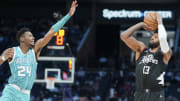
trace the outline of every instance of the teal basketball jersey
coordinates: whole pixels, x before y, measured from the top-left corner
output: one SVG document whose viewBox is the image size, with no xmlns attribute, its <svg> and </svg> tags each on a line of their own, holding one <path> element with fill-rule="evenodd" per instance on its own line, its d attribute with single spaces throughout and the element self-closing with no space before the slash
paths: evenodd
<svg viewBox="0 0 180 101">
<path fill-rule="evenodd" d="M 14 84 L 20 87 L 21 89 L 30 90 L 32 89 L 34 82 L 34 81 L 36 77 L 37 63 L 35 53 L 33 49 L 29 49 L 27 53 L 26 54 L 22 53 L 21 49 L 19 48 L 21 47 L 13 47 L 14 49 L 14 55 L 12 61 L 9 62 L 10 69 L 11 71 L 11 75 L 8 81 L 9 84 Z"/>
</svg>

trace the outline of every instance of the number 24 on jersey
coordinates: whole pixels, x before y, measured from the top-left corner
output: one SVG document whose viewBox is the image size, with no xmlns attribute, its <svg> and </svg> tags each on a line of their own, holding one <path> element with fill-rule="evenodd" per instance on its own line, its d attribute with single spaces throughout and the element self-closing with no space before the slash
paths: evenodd
<svg viewBox="0 0 180 101">
<path fill-rule="evenodd" d="M 20 66 L 16 68 L 20 69 L 18 71 L 18 76 L 22 76 L 20 77 L 26 76 L 26 74 L 29 76 L 31 76 L 31 67 L 29 66 Z"/>
</svg>

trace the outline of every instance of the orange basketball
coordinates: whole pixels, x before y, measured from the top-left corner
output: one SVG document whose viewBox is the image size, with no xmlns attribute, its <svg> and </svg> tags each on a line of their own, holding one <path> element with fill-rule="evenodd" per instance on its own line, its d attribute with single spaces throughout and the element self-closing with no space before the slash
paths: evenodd
<svg viewBox="0 0 180 101">
<path fill-rule="evenodd" d="M 157 29 L 158 27 L 157 17 L 157 13 L 153 12 L 149 12 L 146 16 L 145 14 L 144 21 L 144 23 L 149 27 L 150 27 L 150 29 L 148 28 L 144 28 L 149 31 L 153 31 Z"/>
</svg>

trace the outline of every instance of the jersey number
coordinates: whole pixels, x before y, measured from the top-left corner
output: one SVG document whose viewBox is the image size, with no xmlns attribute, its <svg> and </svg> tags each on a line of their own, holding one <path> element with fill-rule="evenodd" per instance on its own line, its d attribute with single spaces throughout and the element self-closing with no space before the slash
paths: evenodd
<svg viewBox="0 0 180 101">
<path fill-rule="evenodd" d="M 144 66 L 143 69 L 143 74 L 149 74 L 150 68 L 150 66 Z"/>
<path fill-rule="evenodd" d="M 164 78 L 165 72 L 161 73 L 161 75 L 156 79 L 159 80 L 161 81 L 157 84 L 165 85 L 164 84 Z"/>
<path fill-rule="evenodd" d="M 20 66 L 16 68 L 20 69 L 18 71 L 18 76 L 26 76 L 26 72 L 30 77 L 31 75 L 31 67 L 27 66 L 26 67 L 24 66 Z"/>
</svg>

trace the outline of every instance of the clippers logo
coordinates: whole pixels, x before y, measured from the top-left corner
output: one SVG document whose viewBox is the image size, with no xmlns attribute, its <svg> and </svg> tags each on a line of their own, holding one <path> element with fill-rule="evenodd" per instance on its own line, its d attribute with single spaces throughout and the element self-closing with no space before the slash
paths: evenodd
<svg viewBox="0 0 180 101">
<path fill-rule="evenodd" d="M 145 64 L 149 63 L 158 64 L 158 60 L 154 58 L 154 57 L 151 53 L 150 55 L 144 56 L 143 57 L 143 58 L 139 64 L 143 64 L 141 63 Z"/>
</svg>

